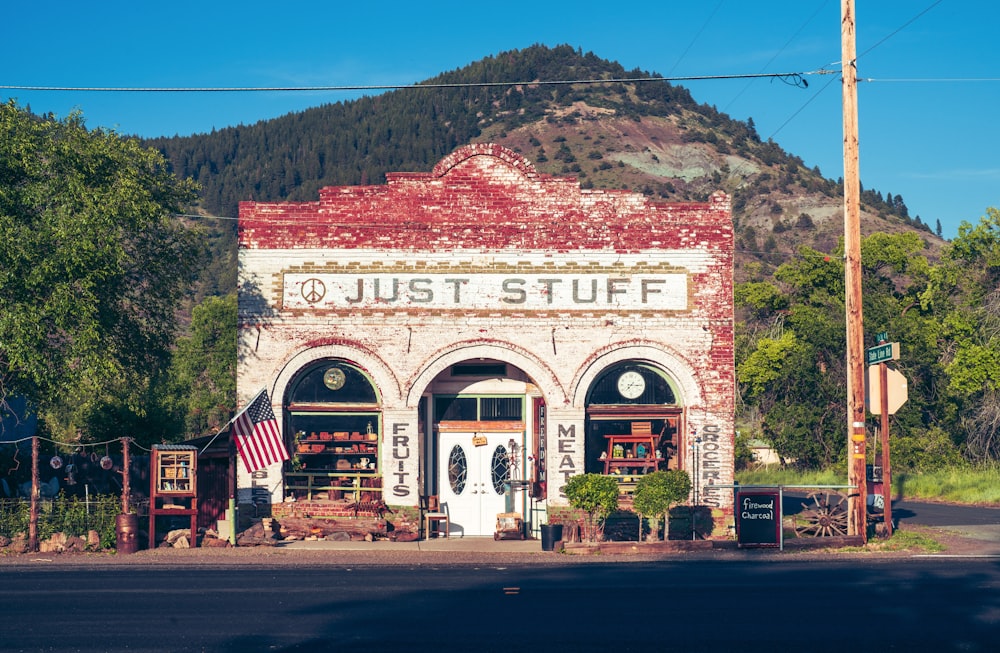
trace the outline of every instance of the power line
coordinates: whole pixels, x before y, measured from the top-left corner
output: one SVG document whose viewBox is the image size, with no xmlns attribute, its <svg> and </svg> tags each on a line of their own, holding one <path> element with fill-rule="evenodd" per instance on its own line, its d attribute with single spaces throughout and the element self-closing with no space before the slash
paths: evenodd
<svg viewBox="0 0 1000 653">
<path fill-rule="evenodd" d="M 935 0 L 935 1 L 894 30 L 882 38 L 862 53 L 856 57 L 860 59 L 884 43 L 910 25 L 944 0 Z M 772 138 L 786 126 L 813 101 L 829 87 L 833 80 L 825 85 L 815 94 L 807 100 L 776 129 L 772 133 L 769 139 Z M 860 79 L 856 81 L 864 81 L 868 82 L 879 81 L 906 81 L 904 80 L 890 80 Z M 971 80 L 951 80 L 941 79 L 940 81 L 973 81 Z M 842 62 L 839 62 L 842 69 Z M 984 81 L 993 81 L 991 80 L 981 80 Z"/>
<path fill-rule="evenodd" d="M 765 65 L 761 67 L 761 72 L 773 63 L 777 57 L 781 55 L 789 46 L 793 42 L 797 39 L 799 35 L 816 17 L 825 7 L 829 0 L 824 0 L 816 9 L 812 15 L 808 18 L 784 44 L 779 50 L 775 52 Z M 743 88 L 726 106 L 722 111 L 728 111 L 728 107 L 735 103 L 752 84 L 750 80 Z"/>
<path fill-rule="evenodd" d="M 904 23 L 894 31 L 888 34 L 873 45 L 860 54 L 857 58 L 862 58 L 904 29 L 942 2 L 944 0 L 935 0 L 933 3 Z"/>
<path fill-rule="evenodd" d="M 990 78 L 862 78 L 858 80 L 864 82 L 887 83 L 953 83 L 976 82 L 996 82 L 1000 81 L 1000 77 L 994 77 Z"/>
<path fill-rule="evenodd" d="M 811 103 L 825 91 L 833 82 L 837 81 L 838 78 L 833 77 L 821 88 L 807 100 L 780 125 L 774 130 L 768 138 L 768 141 L 772 139 L 786 126 L 794 119 Z"/>
<path fill-rule="evenodd" d="M 706 19 L 704 23 L 692 39 L 688 45 L 671 68 L 669 73 L 672 73 L 683 60 L 695 44 L 700 38 L 705 29 L 706 29 L 722 5 L 725 0 L 720 0 Z"/>
<path fill-rule="evenodd" d="M 437 89 L 446 88 L 476 88 L 493 87 L 628 83 L 679 82 L 765 78 L 779 79 L 798 86 L 807 86 L 803 77 L 810 75 L 832 74 L 828 69 L 819 71 L 770 73 L 657 77 L 592 79 L 463 83 L 431 83 L 388 85 L 297 86 L 279 87 L 108 87 L 100 86 L 88 87 L 80 86 L 0 85 L 0 90 L 14 90 L 38 92 L 111 92 L 134 93 L 227 93 L 262 92 L 319 92 L 403 90 Z"/>
</svg>

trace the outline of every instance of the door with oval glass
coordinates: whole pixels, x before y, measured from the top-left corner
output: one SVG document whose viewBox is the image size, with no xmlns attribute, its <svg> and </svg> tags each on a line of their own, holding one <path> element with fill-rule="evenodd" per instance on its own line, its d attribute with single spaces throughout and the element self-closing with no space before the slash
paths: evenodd
<svg viewBox="0 0 1000 653">
<path fill-rule="evenodd" d="M 506 511 L 505 483 L 510 479 L 510 462 L 508 445 L 511 433 L 460 433 L 446 432 L 439 435 L 439 490 L 440 502 L 447 504 L 452 534 L 464 536 L 481 536 L 495 534 L 497 514 Z"/>
</svg>

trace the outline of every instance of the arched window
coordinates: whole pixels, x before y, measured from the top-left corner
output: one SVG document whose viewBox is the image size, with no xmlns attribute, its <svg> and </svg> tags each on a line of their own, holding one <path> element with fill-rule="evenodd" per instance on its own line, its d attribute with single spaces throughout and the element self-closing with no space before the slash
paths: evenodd
<svg viewBox="0 0 1000 653">
<path fill-rule="evenodd" d="M 286 433 L 292 455 L 286 480 L 286 488 L 307 487 L 312 499 L 312 487 L 330 488 L 328 496 L 339 499 L 343 493 L 333 488 L 352 485 L 357 481 L 357 487 L 376 487 L 381 478 L 381 403 L 377 389 L 363 370 L 345 361 L 334 359 L 327 359 L 313 363 L 302 369 L 292 382 L 286 397 Z"/>
<path fill-rule="evenodd" d="M 647 404 L 668 405 L 677 404 L 675 392 L 663 373 L 658 369 L 650 365 L 638 363 L 627 363 L 612 368 L 597 378 L 590 390 L 588 405 L 632 405 Z"/>
<path fill-rule="evenodd" d="M 637 361 L 628 361 L 608 368 L 596 378 L 589 391 L 587 404 L 585 468 L 587 472 L 606 473 L 627 469 L 606 464 L 615 455 L 608 452 L 612 441 L 609 436 L 644 436 L 643 455 L 652 457 L 657 461 L 656 468 L 665 469 L 676 467 L 680 419 L 683 411 L 674 388 L 665 372 L 654 365 Z M 650 436 L 654 447 L 652 451 L 647 451 Z M 636 467 L 634 471 L 650 471 L 648 466 L 644 468 Z"/>
</svg>

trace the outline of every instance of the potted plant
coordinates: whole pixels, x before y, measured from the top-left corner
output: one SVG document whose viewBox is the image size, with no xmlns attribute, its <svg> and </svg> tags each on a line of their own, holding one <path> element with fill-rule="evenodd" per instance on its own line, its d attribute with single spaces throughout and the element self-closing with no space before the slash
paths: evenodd
<svg viewBox="0 0 1000 653">
<path fill-rule="evenodd" d="M 603 530 L 604 523 L 608 516 L 618 507 L 619 485 L 615 477 L 594 473 L 588 473 L 571 477 L 565 486 L 564 491 L 572 507 L 584 511 L 587 516 L 587 532 L 588 540 L 592 542 L 596 541 L 598 529 Z"/>
<path fill-rule="evenodd" d="M 663 539 L 668 539 L 669 527 L 668 529 L 669 510 L 673 505 L 685 499 L 691 491 L 691 482 L 686 470 L 669 470 L 667 471 L 657 471 L 644 476 L 637 482 L 633 500 L 633 508 L 639 516 L 640 536 L 642 531 L 642 517 L 649 518 L 651 530 L 648 537 L 659 542 L 659 529 L 661 516 L 665 526 Z"/>
</svg>

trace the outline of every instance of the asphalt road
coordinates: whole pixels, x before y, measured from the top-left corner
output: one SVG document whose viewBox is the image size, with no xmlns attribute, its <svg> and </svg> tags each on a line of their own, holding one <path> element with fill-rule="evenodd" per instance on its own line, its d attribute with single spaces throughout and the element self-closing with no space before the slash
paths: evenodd
<svg viewBox="0 0 1000 653">
<path fill-rule="evenodd" d="M 303 567 L 233 566 L 188 568 L 108 567 L 0 567 L 0 583 L 5 597 L 0 632 L 0 651 L 209 651 L 250 653 L 269 651 L 498 651 L 579 652 L 599 651 L 772 652 L 779 651 L 995 651 L 1000 638 L 1000 564 L 997 560 L 859 559 L 826 560 L 751 554 L 741 560 L 677 560 L 635 563 L 624 560 L 582 564 L 492 564 L 328 565 Z"/>
<path fill-rule="evenodd" d="M 1000 507 L 973 506 L 943 503 L 935 503 L 898 499 L 892 501 L 892 513 L 894 521 L 903 524 L 938 527 L 959 526 L 1000 526 Z M 807 495 L 804 491 L 786 491 L 783 495 L 782 507 L 784 515 L 794 515 L 801 511 Z"/>
</svg>

